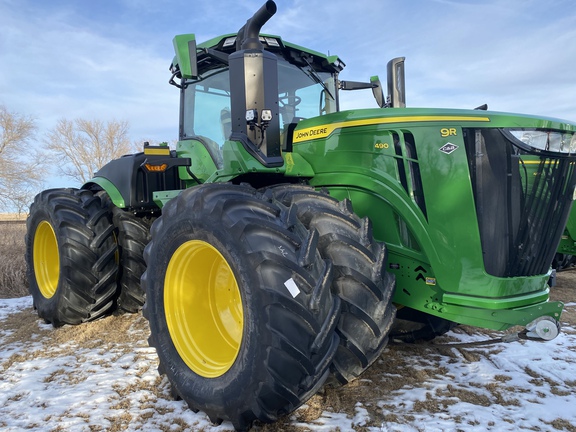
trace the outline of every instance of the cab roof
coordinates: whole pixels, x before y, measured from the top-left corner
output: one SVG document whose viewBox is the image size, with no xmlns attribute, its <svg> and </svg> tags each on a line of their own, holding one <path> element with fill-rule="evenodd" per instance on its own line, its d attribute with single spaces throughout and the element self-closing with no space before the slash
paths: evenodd
<svg viewBox="0 0 576 432">
<path fill-rule="evenodd" d="M 345 67 L 345 63 L 336 55 L 326 55 L 316 51 L 285 41 L 280 36 L 261 34 L 259 38 L 265 50 L 273 53 L 291 63 L 301 66 L 310 66 L 317 72 L 338 73 Z M 196 45 L 198 71 L 201 73 L 227 62 L 227 56 L 236 51 L 237 34 L 233 33 L 216 37 Z M 174 39 L 174 46 L 176 54 L 170 68 L 173 73 L 181 70 L 185 63 L 182 59 L 181 53 L 188 50 L 190 41 L 195 41 L 195 34 L 178 35 Z"/>
</svg>

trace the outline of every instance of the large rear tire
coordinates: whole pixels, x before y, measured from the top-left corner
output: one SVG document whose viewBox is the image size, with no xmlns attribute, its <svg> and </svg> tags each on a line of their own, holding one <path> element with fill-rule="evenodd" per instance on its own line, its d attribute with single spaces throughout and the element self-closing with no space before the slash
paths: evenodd
<svg viewBox="0 0 576 432">
<path fill-rule="evenodd" d="M 342 300 L 342 312 L 337 328 L 340 339 L 340 345 L 332 366 L 333 375 L 330 384 L 335 385 L 345 384 L 359 377 L 381 354 L 388 342 L 388 333 L 394 320 L 396 309 L 392 302 L 395 285 L 395 278 L 385 270 L 387 259 L 387 251 L 384 245 L 373 238 L 371 224 L 367 218 L 361 219 L 354 214 L 350 201 L 346 200 L 340 202 L 327 194 L 306 186 L 292 185 L 272 187 L 274 197 L 287 206 L 296 206 L 298 217 L 306 227 L 319 233 L 319 249 L 322 257 L 333 261 L 335 272 L 333 290 Z"/>
<path fill-rule="evenodd" d="M 117 272 L 116 253 L 117 249 L 110 212 L 102 205 L 101 199 L 88 190 L 66 189 L 50 189 L 42 192 L 35 197 L 27 222 L 26 247 L 26 258 L 29 289 L 39 316 L 56 327 L 66 324 L 76 324 L 96 319 L 110 312 L 113 307 L 116 294 L 116 278 Z"/>
<path fill-rule="evenodd" d="M 282 206 L 245 185 L 209 184 L 186 190 L 166 205 L 151 229 L 152 239 L 143 253 L 148 267 L 141 280 L 148 294 L 143 314 L 150 322 L 150 345 L 156 348 L 160 362 L 159 372 L 167 375 L 175 395 L 183 399 L 194 410 L 203 410 L 215 424 L 227 419 L 238 429 L 248 428 L 254 420 L 272 422 L 297 408 L 321 387 L 329 374 L 329 368 L 338 346 L 338 337 L 334 330 L 340 312 L 340 301 L 331 293 L 332 267 L 330 262 L 322 260 L 316 248 L 318 237 L 315 231 L 306 229 L 297 219 L 293 210 Z"/>
</svg>

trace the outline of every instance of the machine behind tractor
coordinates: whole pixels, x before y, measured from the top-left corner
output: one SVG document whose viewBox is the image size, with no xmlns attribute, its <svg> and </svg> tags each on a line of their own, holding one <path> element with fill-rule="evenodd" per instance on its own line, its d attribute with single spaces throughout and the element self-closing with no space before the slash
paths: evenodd
<svg viewBox="0 0 576 432">
<path fill-rule="evenodd" d="M 576 208 L 570 214 L 556 254 L 553 263 L 553 268 L 559 271 L 568 269 L 572 267 L 576 264 Z"/>
<path fill-rule="evenodd" d="M 177 147 L 145 145 L 143 152 L 110 161 L 79 189 L 52 189 L 39 193 L 32 205 L 28 221 L 27 248 L 30 288 L 38 315 L 56 326 L 93 320 L 116 309 L 143 312 L 151 327 L 150 343 L 158 352 L 160 374 L 166 374 L 175 393 L 193 409 L 205 411 L 213 422 L 231 421 L 237 429 L 247 429 L 254 421 L 271 422 L 299 407 L 324 385 L 342 385 L 356 378 L 381 355 L 391 335 L 401 339 L 432 338 L 458 323 L 498 330 L 527 325 L 529 337 L 548 341 L 558 334 L 562 303 L 548 301 L 550 268 L 571 208 L 576 180 L 576 124 L 560 120 L 482 110 L 405 108 L 403 57 L 388 64 L 387 99 L 377 76 L 364 83 L 340 80 L 344 63 L 336 55 L 326 55 L 259 32 L 277 8 L 270 0 L 237 32 L 198 43 L 193 34 L 175 36 L 170 83 L 180 91 L 180 127 Z M 379 108 L 346 111 L 339 108 L 342 91 L 372 89 Z M 393 323 L 412 322 L 409 330 Z"/>
</svg>

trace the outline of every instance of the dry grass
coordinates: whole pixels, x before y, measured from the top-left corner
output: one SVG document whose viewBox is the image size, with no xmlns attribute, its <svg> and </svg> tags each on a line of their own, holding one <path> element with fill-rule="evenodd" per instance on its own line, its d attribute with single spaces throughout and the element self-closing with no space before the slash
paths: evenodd
<svg viewBox="0 0 576 432">
<path fill-rule="evenodd" d="M 0 221 L 25 221 L 28 214 L 24 213 L 0 213 Z"/>
<path fill-rule="evenodd" d="M 24 257 L 25 251 L 25 239 L 26 225 L 18 223 L 4 224 L 0 224 L 0 249 L 2 252 L 2 259 L 0 259 L 0 298 L 13 298 L 28 295 L 26 271 L 26 266 Z"/>
</svg>

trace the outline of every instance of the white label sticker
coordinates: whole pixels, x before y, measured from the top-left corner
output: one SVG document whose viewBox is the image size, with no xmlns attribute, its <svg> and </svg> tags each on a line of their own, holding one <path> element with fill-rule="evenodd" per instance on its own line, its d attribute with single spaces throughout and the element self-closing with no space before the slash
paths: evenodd
<svg viewBox="0 0 576 432">
<path fill-rule="evenodd" d="M 284 284 L 290 293 L 293 297 L 294 298 L 301 292 L 292 278 L 291 278 L 284 283 Z"/>
</svg>

